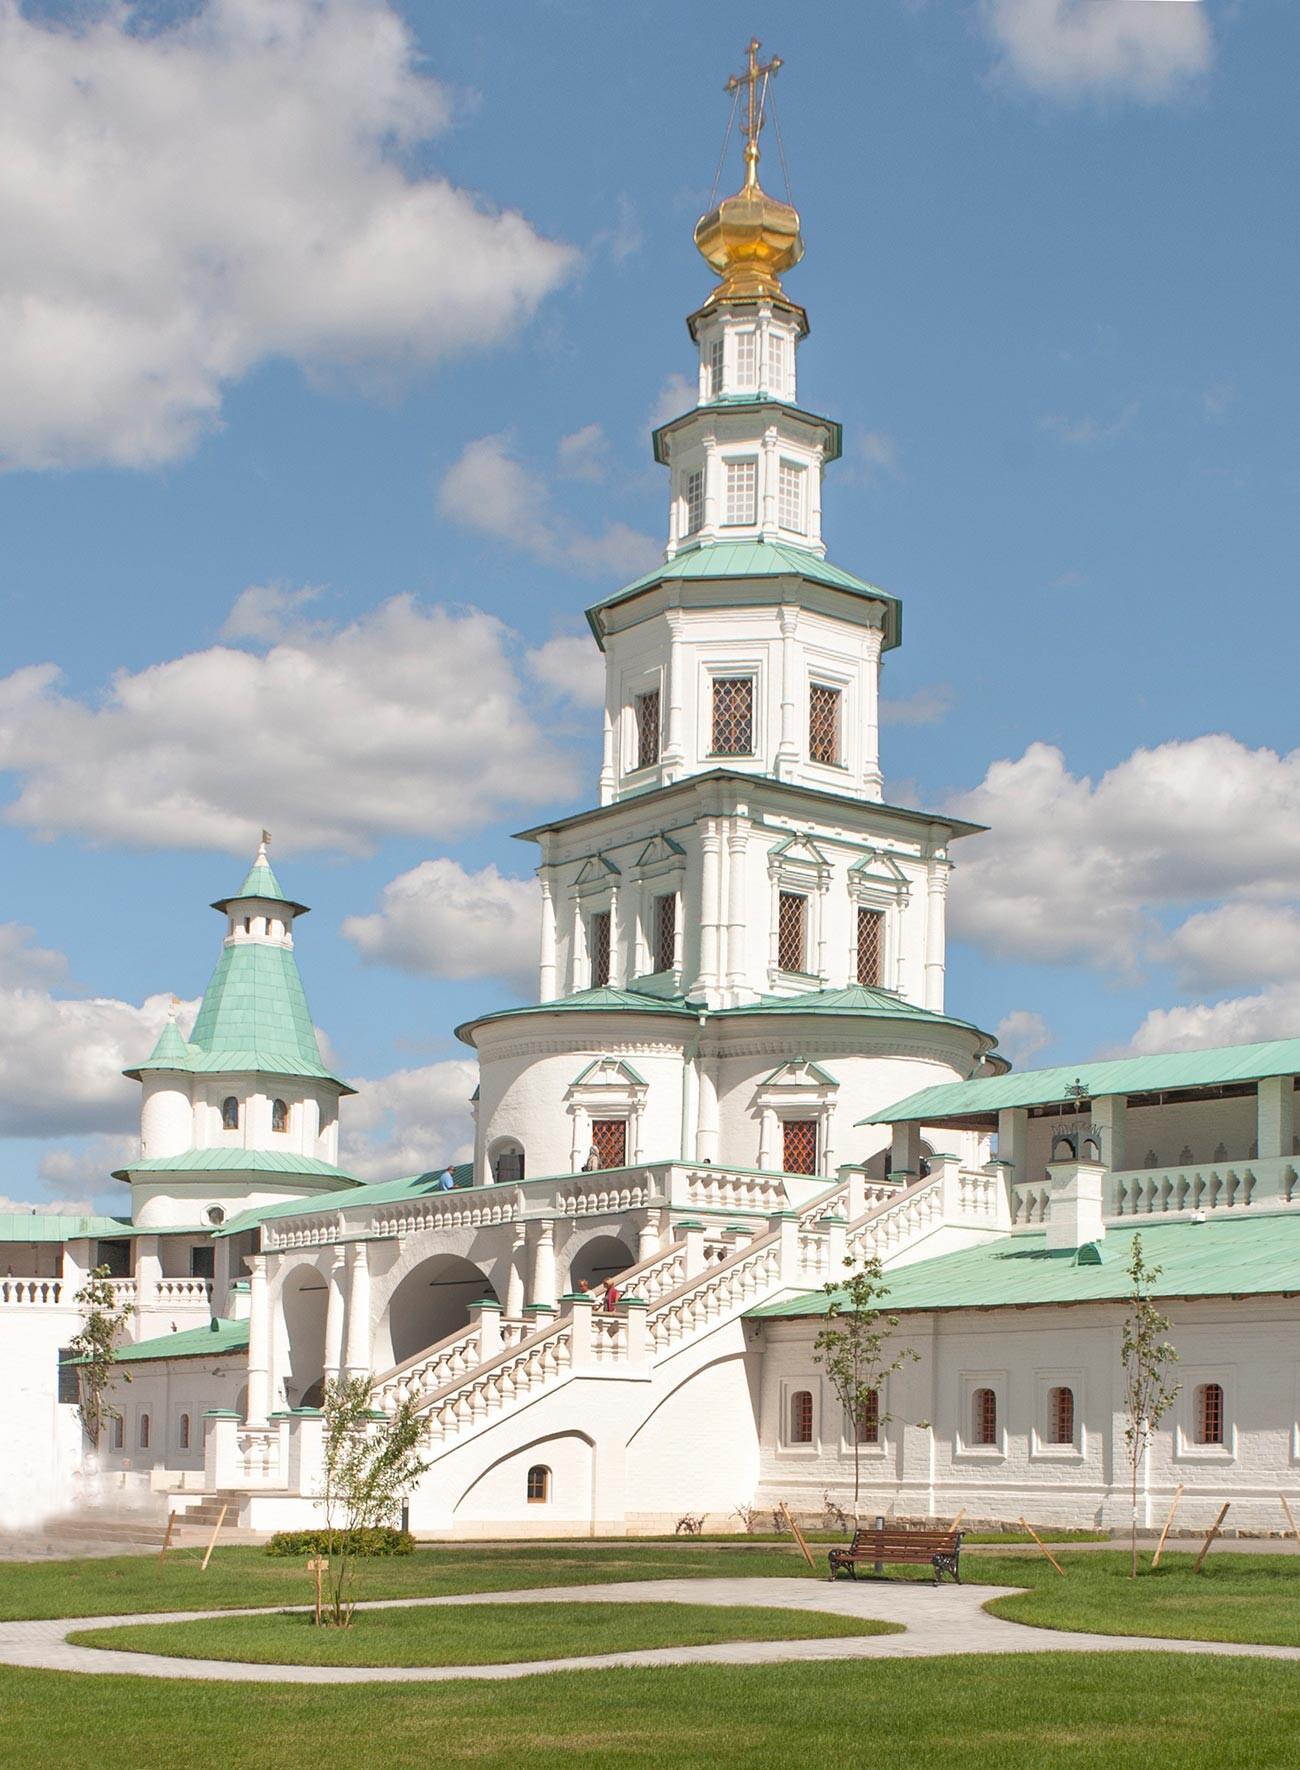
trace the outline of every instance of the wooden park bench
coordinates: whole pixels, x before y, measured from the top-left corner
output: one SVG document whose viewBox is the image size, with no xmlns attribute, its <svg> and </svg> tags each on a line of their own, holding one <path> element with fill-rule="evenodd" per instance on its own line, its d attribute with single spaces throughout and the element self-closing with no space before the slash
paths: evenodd
<svg viewBox="0 0 1300 1770">
<path fill-rule="evenodd" d="M 846 1571 L 855 1579 L 859 1564 L 898 1563 L 930 1564 L 934 1571 L 934 1583 L 938 1586 L 945 1571 L 960 1585 L 959 1559 L 962 1533 L 954 1528 L 888 1526 L 884 1528 L 861 1528 L 856 1530 L 849 1546 L 832 1548 L 828 1553 L 831 1580 Z"/>
</svg>

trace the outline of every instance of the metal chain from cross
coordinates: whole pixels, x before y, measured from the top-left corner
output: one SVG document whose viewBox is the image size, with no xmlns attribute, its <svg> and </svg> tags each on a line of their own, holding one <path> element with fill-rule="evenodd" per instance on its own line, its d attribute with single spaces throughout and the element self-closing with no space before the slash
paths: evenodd
<svg viewBox="0 0 1300 1770">
<path fill-rule="evenodd" d="M 744 154 L 746 165 L 745 189 L 757 187 L 757 166 L 759 158 L 759 139 L 765 118 L 765 105 L 768 80 L 783 66 L 781 58 L 774 55 L 765 66 L 757 61 L 761 42 L 753 37 L 747 47 L 747 69 L 743 74 L 730 76 L 723 90 L 734 96 L 742 87 L 747 86 L 747 119 L 742 129 L 746 139 Z M 763 82 L 761 95 L 759 89 L 759 80 Z"/>
</svg>

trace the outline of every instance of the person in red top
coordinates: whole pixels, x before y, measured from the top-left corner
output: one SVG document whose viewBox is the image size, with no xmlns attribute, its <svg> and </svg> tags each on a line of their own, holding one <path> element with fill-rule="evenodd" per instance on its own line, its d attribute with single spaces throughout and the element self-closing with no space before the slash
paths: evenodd
<svg viewBox="0 0 1300 1770">
<path fill-rule="evenodd" d="M 619 1301 L 621 1293 L 611 1278 L 605 1281 L 601 1301 L 601 1309 L 605 1312 L 614 1312 Z"/>
</svg>

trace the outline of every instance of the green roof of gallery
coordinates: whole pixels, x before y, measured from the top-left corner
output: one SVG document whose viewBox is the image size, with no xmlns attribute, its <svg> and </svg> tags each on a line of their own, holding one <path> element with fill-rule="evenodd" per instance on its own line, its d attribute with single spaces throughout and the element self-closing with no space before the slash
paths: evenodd
<svg viewBox="0 0 1300 1770">
<path fill-rule="evenodd" d="M 1113 1226 L 1102 1240 L 1080 1250 L 1048 1250 L 1044 1232 L 1017 1233 L 886 1272 L 888 1287 L 880 1306 L 891 1311 L 941 1311 L 1114 1301 L 1128 1298 L 1134 1287 L 1129 1273 L 1134 1231 Z M 1162 1269 L 1151 1290 L 1160 1299 L 1300 1293 L 1300 1216 L 1288 1214 L 1224 1215 L 1204 1220 L 1143 1221 L 1140 1232 L 1144 1260 Z M 825 1316 L 832 1298 L 819 1290 L 782 1298 L 748 1312 L 754 1318 Z"/>
</svg>

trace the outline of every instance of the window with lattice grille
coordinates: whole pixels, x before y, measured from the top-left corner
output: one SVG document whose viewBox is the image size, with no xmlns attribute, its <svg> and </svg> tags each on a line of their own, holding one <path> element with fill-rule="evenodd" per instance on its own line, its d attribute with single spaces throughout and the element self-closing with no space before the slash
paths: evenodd
<svg viewBox="0 0 1300 1770">
<path fill-rule="evenodd" d="M 873 1389 L 867 1392 L 858 1421 L 858 1443 L 875 1445 L 880 1442 L 880 1408 L 878 1391 Z"/>
<path fill-rule="evenodd" d="M 768 337 L 768 364 L 767 383 L 772 392 L 781 395 L 786 391 L 787 359 L 787 340 L 782 334 L 774 333 Z"/>
<path fill-rule="evenodd" d="M 857 983 L 874 988 L 883 981 L 884 911 L 859 906 L 857 912 Z"/>
<path fill-rule="evenodd" d="M 783 1171 L 790 1174 L 815 1174 L 817 1170 L 817 1120 L 783 1120 Z"/>
<path fill-rule="evenodd" d="M 676 921 L 676 893 L 668 893 L 657 897 L 655 901 L 654 922 L 654 971 L 659 972 L 672 971 L 675 960 Z"/>
<path fill-rule="evenodd" d="M 1048 1412 L 1049 1442 L 1059 1445 L 1069 1445 L 1074 1442 L 1075 1420 L 1074 1394 L 1068 1385 L 1050 1388 L 1048 1399 Z"/>
<path fill-rule="evenodd" d="M 627 1164 L 627 1121 L 622 1119 L 596 1120 L 592 1122 L 592 1142 L 597 1152 L 602 1169 L 621 1168 Z"/>
<path fill-rule="evenodd" d="M 724 377 L 724 341 L 719 338 L 711 341 L 708 351 L 708 379 L 709 397 L 718 398 L 723 391 Z"/>
<path fill-rule="evenodd" d="M 689 536 L 698 533 L 703 525 L 704 503 L 704 476 L 702 470 L 693 470 L 684 475 L 683 492 L 685 524 L 684 533 Z"/>
<path fill-rule="evenodd" d="M 1204 1445 L 1222 1445 L 1225 1441 L 1224 1390 L 1218 1383 L 1208 1383 L 1199 1386 L 1196 1392 L 1196 1430 L 1197 1442 Z"/>
<path fill-rule="evenodd" d="M 751 389 L 757 384 L 757 334 L 753 331 L 743 331 L 736 336 L 737 387 L 741 389 Z"/>
<path fill-rule="evenodd" d="M 839 761 L 840 691 L 822 684 L 812 683 L 809 692 L 809 755 L 813 762 L 835 765 Z"/>
<path fill-rule="evenodd" d="M 778 476 L 778 521 L 781 528 L 803 534 L 806 530 L 805 503 L 806 470 L 801 466 L 787 462 L 780 462 Z"/>
<path fill-rule="evenodd" d="M 778 966 L 782 971 L 801 972 L 805 971 L 806 922 L 807 900 L 803 894 L 783 891 L 778 896 Z"/>
<path fill-rule="evenodd" d="M 753 753 L 753 679 L 749 677 L 715 677 L 713 681 L 713 753 L 717 755 L 749 755 Z"/>
<path fill-rule="evenodd" d="M 813 1399 L 810 1391 L 803 1390 L 794 1392 L 790 1399 L 790 1431 L 789 1442 L 793 1444 L 811 1444 L 813 1440 Z"/>
<path fill-rule="evenodd" d="M 635 697 L 635 707 L 637 750 L 637 769 L 654 766 L 658 762 L 660 753 L 660 693 L 658 689 L 653 689 Z"/>
<path fill-rule="evenodd" d="M 611 941 L 611 916 L 608 910 L 591 915 L 589 926 L 591 982 L 592 988 L 608 985 L 610 977 Z"/>
<path fill-rule="evenodd" d="M 972 1397 L 972 1427 L 974 1444 L 982 1446 L 996 1445 L 998 1436 L 997 1403 L 996 1393 L 990 1388 L 982 1387 L 975 1390 Z"/>
<path fill-rule="evenodd" d="M 734 526 L 753 525 L 757 519 L 757 460 L 750 458 L 726 462 L 724 523 Z"/>
<path fill-rule="evenodd" d="M 547 1503 L 550 1496 L 550 1482 L 551 1470 L 546 1466 L 539 1465 L 528 1468 L 526 1479 L 526 1503 Z"/>
</svg>

